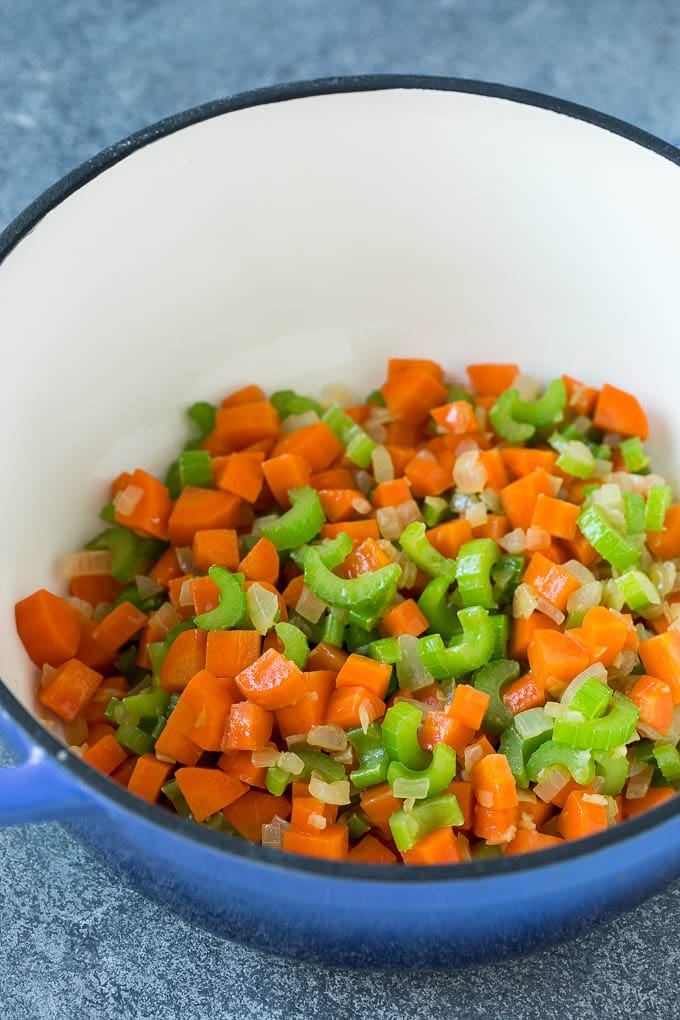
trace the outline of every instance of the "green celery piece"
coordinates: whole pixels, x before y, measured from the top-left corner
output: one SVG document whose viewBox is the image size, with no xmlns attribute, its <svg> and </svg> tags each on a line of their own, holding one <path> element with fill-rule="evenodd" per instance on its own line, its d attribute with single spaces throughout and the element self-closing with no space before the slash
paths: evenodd
<svg viewBox="0 0 680 1020">
<path fill-rule="evenodd" d="M 212 469 L 210 453 L 206 450 L 196 450 L 184 450 L 178 457 L 178 478 L 180 490 L 187 486 L 206 488 L 212 488 Z"/>
<path fill-rule="evenodd" d="M 376 640 L 370 643 L 367 650 L 368 656 L 380 662 L 396 665 L 402 659 L 401 649 L 397 638 L 393 637 L 389 637 Z"/>
<path fill-rule="evenodd" d="M 273 542 L 279 552 L 292 550 L 316 538 L 326 519 L 317 491 L 309 486 L 291 489 L 289 495 L 291 508 L 275 520 L 261 526 L 261 534 Z"/>
<path fill-rule="evenodd" d="M 367 628 L 355 622 L 351 622 L 346 628 L 344 645 L 350 653 L 356 652 L 361 648 L 367 649 L 368 645 L 373 641 L 379 638 L 378 632 L 373 628 Z"/>
<path fill-rule="evenodd" d="M 323 626 L 320 638 L 321 642 L 332 645 L 336 647 L 342 647 L 344 641 L 346 626 L 345 622 L 335 610 L 330 610 L 323 620 Z"/>
<path fill-rule="evenodd" d="M 323 410 L 320 404 L 314 400 L 308 397 L 299 395 L 292 390 L 281 390 L 272 394 L 270 400 L 281 420 L 283 420 L 291 415 L 302 414 L 309 411 L 313 411 L 321 417 Z"/>
<path fill-rule="evenodd" d="M 390 757 L 383 743 L 380 724 L 375 722 L 370 724 L 366 732 L 360 727 L 348 731 L 347 736 L 359 759 L 358 767 L 350 773 L 350 780 L 357 789 L 364 789 L 386 781 L 390 762 Z"/>
<path fill-rule="evenodd" d="M 672 494 L 670 486 L 664 485 L 652 485 L 649 490 L 646 504 L 644 528 L 646 532 L 657 532 L 663 529 L 666 513 L 671 504 L 672 498 Z"/>
<path fill-rule="evenodd" d="M 647 763 L 655 763 L 654 748 L 654 744 L 652 740 L 648 739 L 642 739 L 634 745 L 633 750 L 635 759 Z"/>
<path fill-rule="evenodd" d="M 196 625 L 202 629 L 209 630 L 225 630 L 235 627 L 245 615 L 247 610 L 247 602 L 242 586 L 245 579 L 243 574 L 235 574 L 223 567 L 212 565 L 207 573 L 220 590 L 220 602 L 216 608 L 194 618 Z"/>
<path fill-rule="evenodd" d="M 639 436 L 634 436 L 621 441 L 619 448 L 623 458 L 626 470 L 635 473 L 640 473 L 645 471 L 649 467 L 650 460 L 645 451 L 642 441 Z"/>
<path fill-rule="evenodd" d="M 656 762 L 665 780 L 671 783 L 677 782 L 680 778 L 680 754 L 675 746 L 671 744 L 656 745 L 653 752 Z"/>
<path fill-rule="evenodd" d="M 348 458 L 359 467 L 365 469 L 371 464 L 372 455 L 378 444 L 374 442 L 362 427 L 357 423 L 338 405 L 334 404 L 323 413 L 322 418 L 342 444 Z"/>
<path fill-rule="evenodd" d="M 427 798 L 437 797 L 446 790 L 455 777 L 457 766 L 456 752 L 445 743 L 439 743 L 434 746 L 430 763 L 422 770 L 413 770 L 398 761 L 394 761 L 388 766 L 387 779 L 392 787 L 397 779 L 418 780 L 426 779 L 430 782 Z"/>
<path fill-rule="evenodd" d="M 426 496 L 421 507 L 423 519 L 427 528 L 433 528 L 449 517 L 451 513 L 449 502 L 441 497 Z"/>
<path fill-rule="evenodd" d="M 447 394 L 446 403 L 451 403 L 459 401 L 465 401 L 474 407 L 475 403 L 473 396 L 466 390 L 457 384 L 445 384 L 446 386 Z"/>
<path fill-rule="evenodd" d="M 590 504 L 583 508 L 577 521 L 579 529 L 583 535 L 602 557 L 618 570 L 623 571 L 637 562 L 641 554 L 641 549 L 624 536 L 608 522 L 603 510 L 598 505 Z"/>
<path fill-rule="evenodd" d="M 304 749 L 296 749 L 295 753 L 302 759 L 304 767 L 300 774 L 295 775 L 278 766 L 272 766 L 267 769 L 265 780 L 267 790 L 276 796 L 282 795 L 290 783 L 295 780 L 308 781 L 313 771 L 317 771 L 325 782 L 336 782 L 345 778 L 345 770 L 343 765 L 322 752 Z"/>
<path fill-rule="evenodd" d="M 447 603 L 447 596 L 450 586 L 447 578 L 439 576 L 432 579 L 427 585 L 418 599 L 418 606 L 428 621 L 430 629 L 445 640 L 449 640 L 461 631 L 456 614 L 449 607 Z"/>
<path fill-rule="evenodd" d="M 514 418 L 515 405 L 520 401 L 519 391 L 510 389 L 503 392 L 494 403 L 489 412 L 489 419 L 496 433 L 502 438 L 513 444 L 521 444 L 532 438 L 536 430 L 534 425 L 520 422 Z"/>
<path fill-rule="evenodd" d="M 380 390 L 375 390 L 368 394 L 365 400 L 365 403 L 370 404 L 374 404 L 378 406 L 385 407 L 387 406 L 384 398 Z"/>
<path fill-rule="evenodd" d="M 464 543 L 460 549 L 456 563 L 455 578 L 457 582 L 459 594 L 465 607 L 480 606 L 486 609 L 496 608 L 491 576 L 491 570 L 500 558 L 500 551 L 496 542 L 489 538 L 480 538 Z"/>
<path fill-rule="evenodd" d="M 645 514 L 645 501 L 643 496 L 639 493 L 623 491 L 624 510 L 626 522 L 627 534 L 632 535 L 642 534 L 645 530 L 644 526 Z"/>
<path fill-rule="evenodd" d="M 595 472 L 595 457 L 586 444 L 579 440 L 569 440 L 557 459 L 556 466 L 566 474 L 583 479 L 591 478 Z"/>
<path fill-rule="evenodd" d="M 458 619 L 463 629 L 463 635 L 449 644 L 446 655 L 451 677 L 458 678 L 488 663 L 494 651 L 496 632 L 487 610 L 479 606 L 474 606 L 459 610 Z"/>
<path fill-rule="evenodd" d="M 585 680 L 577 690 L 569 704 L 569 710 L 580 712 L 586 720 L 590 720 L 601 717 L 606 711 L 612 699 L 613 691 L 608 685 L 592 677 Z"/>
<path fill-rule="evenodd" d="M 500 734 L 513 724 L 514 715 L 503 702 L 501 694 L 503 688 L 518 678 L 520 671 L 519 665 L 515 660 L 499 659 L 484 666 L 473 676 L 473 687 L 488 694 L 490 699 L 488 707 L 484 717 L 484 726 L 495 734 Z"/>
<path fill-rule="evenodd" d="M 267 770 L 265 776 L 265 782 L 267 791 L 274 796 L 279 796 L 283 795 L 289 785 L 294 779 L 300 777 L 294 777 L 293 774 L 278 766 L 270 766 Z"/>
<path fill-rule="evenodd" d="M 154 738 L 138 726 L 128 722 L 124 722 L 118 726 L 114 735 L 116 740 L 125 748 L 135 754 L 140 756 L 150 751 L 154 743 Z"/>
<path fill-rule="evenodd" d="M 342 824 L 346 824 L 349 830 L 349 834 L 350 842 L 355 843 L 359 841 L 364 835 L 370 831 L 371 825 L 359 811 L 355 810 L 345 815 L 338 821 Z"/>
<path fill-rule="evenodd" d="M 110 525 L 115 525 L 115 504 L 111 501 L 103 507 L 99 514 L 101 520 Z"/>
<path fill-rule="evenodd" d="M 275 631 L 277 636 L 282 642 L 284 646 L 283 655 L 288 659 L 294 662 L 300 670 L 304 670 L 310 650 L 307 639 L 303 632 L 297 627 L 287 622 L 280 622 L 275 625 Z"/>
<path fill-rule="evenodd" d="M 628 607 L 635 612 L 646 608 L 651 605 L 657 605 L 661 604 L 661 598 L 657 589 L 649 577 L 641 571 L 633 568 L 626 571 L 616 579 L 616 585 L 623 596 Z"/>
<path fill-rule="evenodd" d="M 381 731 L 383 744 L 392 760 L 397 761 L 411 769 L 419 771 L 427 767 L 432 757 L 422 749 L 418 741 L 418 732 L 422 719 L 421 711 L 414 705 L 401 700 L 388 709 L 382 721 Z"/>
<path fill-rule="evenodd" d="M 440 634 L 432 634 L 420 638 L 418 642 L 418 653 L 424 666 L 435 680 L 449 679 L 451 675 L 449 661 L 447 655 L 447 649 Z"/>
<path fill-rule="evenodd" d="M 527 710 L 515 716 L 513 724 L 502 732 L 499 748 L 499 752 L 506 755 L 512 772 L 519 787 L 525 790 L 530 785 L 526 766 L 529 759 L 541 744 L 552 738 L 553 720 L 540 708 Z"/>
<path fill-rule="evenodd" d="M 511 603 L 514 593 L 520 582 L 526 566 L 525 556 L 512 554 L 500 555 L 491 572 L 491 578 L 493 586 L 493 597 L 499 605 L 505 605 Z"/>
<path fill-rule="evenodd" d="M 615 692 L 612 701 L 612 707 L 608 714 L 596 719 L 579 722 L 563 719 L 555 719 L 554 736 L 555 740 L 575 748 L 586 750 L 603 751 L 611 750 L 628 742 L 634 735 L 639 715 L 639 709 L 629 698 Z"/>
<path fill-rule="evenodd" d="M 595 765 L 589 750 L 579 750 L 556 740 L 550 739 L 540 745 L 527 761 L 527 774 L 531 782 L 538 782 L 545 770 L 556 765 L 561 765 L 567 769 L 575 781 L 581 785 L 587 785 L 592 782 L 595 775 Z"/>
<path fill-rule="evenodd" d="M 199 429 L 199 435 L 195 439 L 191 441 L 192 445 L 196 445 L 206 439 L 209 434 L 213 431 L 215 427 L 217 408 L 213 405 L 204 401 L 199 401 L 190 406 L 186 412 L 188 417 Z"/>
<path fill-rule="evenodd" d="M 403 810 L 395 811 L 389 819 L 390 829 L 395 843 L 400 852 L 407 852 L 423 837 L 438 829 L 463 824 L 464 817 L 455 795 L 448 793 L 442 793 L 438 797 L 420 802 L 409 812 Z"/>
<path fill-rule="evenodd" d="M 125 584 L 132 582 L 137 575 L 145 574 L 149 565 L 157 560 L 168 544 L 155 539 L 142 538 L 125 528 L 115 526 L 102 532 L 89 541 L 85 548 L 89 550 L 109 550 L 112 555 L 111 575 L 118 581 Z"/>
<path fill-rule="evenodd" d="M 533 401 L 524 401 L 518 398 L 515 402 L 512 409 L 512 416 L 516 421 L 529 424 L 537 428 L 541 428 L 556 424 L 562 419 L 567 400 L 567 395 L 565 383 L 561 378 L 556 378 L 549 383 L 543 396 Z"/>
<path fill-rule="evenodd" d="M 451 584 L 456 580 L 457 571 L 456 561 L 445 557 L 432 546 L 426 536 L 426 525 L 421 520 L 408 524 L 401 534 L 399 542 L 403 551 L 419 568 L 432 577 L 443 577 Z"/>
<path fill-rule="evenodd" d="M 604 785 L 600 791 L 604 796 L 616 796 L 621 793 L 628 778 L 629 770 L 629 762 L 626 755 L 616 755 L 612 752 L 605 752 L 594 756 L 596 761 L 596 774 L 604 779 Z"/>
<path fill-rule="evenodd" d="M 356 622 L 367 630 L 371 629 L 379 618 L 394 600 L 401 569 L 396 563 L 389 564 L 373 572 L 368 572 L 355 578 L 346 579 L 336 576 L 324 565 L 316 547 L 310 547 L 305 560 L 304 572 L 305 584 L 321 599 L 333 608 L 349 610 L 350 622 Z"/>
<path fill-rule="evenodd" d="M 481 840 L 472 852 L 472 860 L 481 860 L 491 858 L 496 858 L 502 856 L 502 847 L 499 845 L 489 844 L 482 840 Z"/>
<path fill-rule="evenodd" d="M 313 546 L 303 545 L 291 551 L 290 558 L 303 570 L 309 548 L 314 548 L 325 566 L 332 570 L 341 565 L 353 549 L 353 543 L 347 532 L 342 532 L 333 539 L 327 539 Z"/>
<path fill-rule="evenodd" d="M 159 687 L 152 687 L 145 691 L 124 697 L 121 702 L 126 716 L 125 721 L 136 724 L 144 717 L 158 717 L 165 714 L 170 700 L 170 695 L 164 690 Z"/>
<path fill-rule="evenodd" d="M 510 626 L 508 618 L 504 613 L 498 614 L 490 615 L 488 619 L 493 628 L 494 636 L 494 643 L 492 652 L 490 657 L 490 661 L 494 661 L 500 659 L 504 659 L 506 655 L 510 631 Z"/>
<path fill-rule="evenodd" d="M 191 811 L 180 789 L 176 779 L 170 780 L 161 787 L 162 792 L 172 804 L 177 814 L 181 817 L 186 819 L 191 818 Z"/>
</svg>

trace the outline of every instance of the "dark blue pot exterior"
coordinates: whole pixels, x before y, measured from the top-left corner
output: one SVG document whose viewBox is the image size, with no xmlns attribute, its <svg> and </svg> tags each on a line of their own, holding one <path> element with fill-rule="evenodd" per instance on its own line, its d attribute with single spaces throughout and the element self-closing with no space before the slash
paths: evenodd
<svg viewBox="0 0 680 1020">
<path fill-rule="evenodd" d="M 60 818 L 93 853 L 150 897 L 214 933 L 278 955 L 340 967 L 418 970 L 460 966 L 521 953 L 574 935 L 597 922 L 628 909 L 680 873 L 680 798 L 676 798 L 647 815 L 589 839 L 531 856 L 488 860 L 445 868 L 381 868 L 314 861 L 276 853 L 211 832 L 140 801 L 69 754 L 19 703 L 0 682 L 0 732 L 22 763 L 17 768 L 0 770 L 0 825 Z M 261 104 L 330 93 L 416 88 L 476 93 L 549 109 L 614 132 L 678 165 L 677 149 L 631 126 L 588 109 L 533 93 L 471 81 L 400 76 L 376 76 L 282 85 L 212 103 L 161 122 L 103 152 L 55 185 L 15 220 L 0 237 L 0 261 L 54 207 L 100 173 L 143 146 L 201 120 Z"/>
</svg>

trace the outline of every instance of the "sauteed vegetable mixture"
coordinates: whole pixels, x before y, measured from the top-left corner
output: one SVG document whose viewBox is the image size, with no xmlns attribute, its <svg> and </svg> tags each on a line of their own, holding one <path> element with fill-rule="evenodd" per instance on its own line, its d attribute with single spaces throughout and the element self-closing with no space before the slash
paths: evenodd
<svg viewBox="0 0 680 1020">
<path fill-rule="evenodd" d="M 667 483 L 649 470 L 647 418 L 635 397 L 607 383 L 599 391 L 564 374 L 544 388 L 511 364 L 470 364 L 467 386 L 447 381 L 441 366 L 426 359 L 394 359 L 388 365 L 386 381 L 359 405 L 337 385 L 320 401 L 286 389 L 269 397 L 255 384 L 228 395 L 218 407 L 198 402 L 187 412 L 196 432 L 161 481 L 140 467 L 114 478 L 100 533 L 63 562 L 70 595 L 61 597 L 42 589 L 16 603 L 16 627 L 32 661 L 42 670 L 38 698 L 63 723 L 66 740 L 76 754 L 134 794 L 209 828 L 296 854 L 377 864 L 448 864 L 488 856 L 540 850 L 604 830 L 672 797 L 680 781 L 680 510 Z"/>
</svg>

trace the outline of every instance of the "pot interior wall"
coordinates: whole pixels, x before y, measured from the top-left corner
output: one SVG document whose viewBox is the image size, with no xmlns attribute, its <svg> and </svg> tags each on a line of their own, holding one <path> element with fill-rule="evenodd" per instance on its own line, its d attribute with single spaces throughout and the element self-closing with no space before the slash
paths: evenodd
<svg viewBox="0 0 680 1020">
<path fill-rule="evenodd" d="M 214 117 L 143 147 L 75 192 L 36 226 L 0 267 L 1 404 L 5 430 L 0 456 L 4 495 L 1 506 L 0 676 L 30 706 L 35 674 L 13 632 L 13 603 L 40 585 L 62 590 L 58 561 L 98 529 L 97 510 L 107 499 L 107 482 L 119 471 L 140 466 L 161 472 L 186 433 L 182 409 L 196 399 L 214 399 L 247 382 L 317 392 L 327 381 L 345 381 L 363 395 L 380 383 L 388 355 L 429 355 L 458 377 L 468 361 L 511 360 L 545 380 L 564 371 L 597 385 L 605 380 L 635 391 L 649 409 L 655 439 L 649 446 L 662 469 L 677 480 L 677 458 L 670 439 L 680 433 L 678 371 L 680 179 L 676 165 L 614 134 L 557 113 L 490 97 L 424 90 L 388 90 L 297 99 Z"/>
</svg>

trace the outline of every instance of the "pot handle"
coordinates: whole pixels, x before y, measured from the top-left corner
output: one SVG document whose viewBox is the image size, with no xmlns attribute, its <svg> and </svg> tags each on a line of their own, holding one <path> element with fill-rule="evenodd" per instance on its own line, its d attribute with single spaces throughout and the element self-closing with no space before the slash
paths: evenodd
<svg viewBox="0 0 680 1020">
<path fill-rule="evenodd" d="M 0 768 L 0 826 L 7 826 L 64 819 L 85 812 L 92 803 L 87 795 L 45 751 L 30 744 L 6 715 L 0 710 L 0 735 L 19 759 L 19 765 Z M 64 748 L 56 757 L 65 756 L 69 753 Z"/>
</svg>

